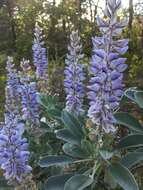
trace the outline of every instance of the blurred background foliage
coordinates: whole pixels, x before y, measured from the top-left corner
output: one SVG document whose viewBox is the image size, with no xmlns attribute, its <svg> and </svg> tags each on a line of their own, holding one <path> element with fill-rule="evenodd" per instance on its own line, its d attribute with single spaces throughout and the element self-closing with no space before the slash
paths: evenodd
<svg viewBox="0 0 143 190">
<path fill-rule="evenodd" d="M 92 46 L 91 41 L 91 36 L 100 35 L 96 22 L 96 18 L 97 14 L 103 14 L 103 8 L 99 6 L 101 0 L 62 0 L 58 2 L 55 0 L 1 0 L 0 3 L 0 90 L 0 116 L 1 118 L 4 107 L 4 92 L 6 76 L 6 59 L 8 55 L 14 56 L 17 67 L 19 66 L 19 61 L 24 57 L 32 61 L 32 46 L 34 26 L 36 21 L 43 27 L 45 38 L 45 44 L 48 50 L 49 58 L 49 68 L 50 84 L 52 93 L 58 93 L 61 97 L 64 96 L 62 85 L 64 61 L 67 51 L 67 47 L 69 36 L 72 30 L 79 30 L 83 45 L 83 49 L 85 56 L 84 62 L 88 65 L 91 54 L 91 50 Z M 135 4 L 133 0 L 126 0 L 128 3 L 128 7 L 122 10 L 120 16 L 129 18 L 129 23 L 128 28 L 124 31 L 123 35 L 130 39 L 130 46 L 127 54 L 129 67 L 125 74 L 126 87 L 134 86 L 143 87 L 143 0 L 138 0 Z"/>
</svg>

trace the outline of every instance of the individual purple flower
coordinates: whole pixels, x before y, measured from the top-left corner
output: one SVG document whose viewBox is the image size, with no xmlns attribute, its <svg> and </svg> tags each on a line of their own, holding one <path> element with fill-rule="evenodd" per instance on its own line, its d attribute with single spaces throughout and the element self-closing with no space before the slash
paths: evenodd
<svg viewBox="0 0 143 190">
<path fill-rule="evenodd" d="M 93 45 L 93 53 L 91 61 L 91 65 L 90 70 L 91 76 L 89 88 L 88 97 L 90 101 L 90 107 L 88 111 L 88 115 L 97 126 L 101 130 L 102 130 L 106 133 L 114 132 L 116 130 L 115 125 L 115 120 L 113 115 L 114 111 L 118 108 L 121 98 L 123 94 L 123 89 L 124 85 L 122 80 L 123 78 L 123 72 L 127 67 L 126 63 L 125 65 L 126 58 L 121 58 L 122 55 L 127 52 L 128 48 L 128 40 L 125 39 L 121 40 L 117 39 L 117 36 L 120 35 L 123 29 L 127 25 L 127 21 L 123 20 L 118 22 L 117 16 L 117 12 L 121 5 L 121 0 L 107 0 L 107 4 L 105 12 L 107 18 L 105 21 L 101 18 L 97 18 L 97 21 L 100 28 L 101 34 L 102 32 L 102 37 L 96 37 L 92 39 Z"/>
<path fill-rule="evenodd" d="M 35 31 L 34 35 L 35 35 L 33 46 L 32 48 L 33 50 L 33 58 L 34 64 L 36 68 L 36 75 L 37 79 L 46 80 L 48 80 L 48 67 L 47 52 L 46 48 L 43 47 L 44 45 L 42 31 L 41 27 L 40 27 L 37 23 L 35 27 Z"/>
<path fill-rule="evenodd" d="M 83 81 L 85 80 L 85 75 L 83 71 L 84 67 L 84 65 L 80 63 L 82 58 L 84 57 L 82 53 L 82 46 L 80 43 L 80 38 L 78 35 L 78 31 L 74 32 L 72 32 L 70 36 L 70 46 L 68 47 L 69 53 L 70 54 L 67 54 L 66 64 L 65 71 L 65 76 L 64 85 L 66 96 L 66 110 L 70 112 L 74 112 L 77 114 L 81 114 L 83 111 L 83 107 L 84 89 Z"/>
<path fill-rule="evenodd" d="M 21 87 L 21 92 L 20 90 L 21 97 L 21 101 L 22 109 L 23 119 L 29 122 L 31 127 L 37 125 L 35 126 L 39 125 L 39 112 L 38 95 L 36 82 L 32 82 L 32 78 L 30 73 L 31 69 L 29 65 L 29 61 L 25 60 L 24 59 L 21 63 L 22 71 L 20 74 L 21 78 L 20 77 Z"/>
</svg>

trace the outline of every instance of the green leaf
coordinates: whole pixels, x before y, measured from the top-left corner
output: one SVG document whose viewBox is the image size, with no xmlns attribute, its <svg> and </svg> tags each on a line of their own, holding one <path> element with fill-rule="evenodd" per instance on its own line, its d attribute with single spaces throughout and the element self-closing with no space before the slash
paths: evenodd
<svg viewBox="0 0 143 190">
<path fill-rule="evenodd" d="M 93 179 L 87 176 L 83 175 L 78 175 L 71 177 L 66 183 L 64 189 L 65 190 L 82 190 L 84 189 L 93 183 Z"/>
<path fill-rule="evenodd" d="M 109 166 L 109 170 L 113 178 L 116 182 L 117 183 L 125 190 L 139 190 L 139 189 L 134 177 L 129 170 L 125 167 L 118 163 L 114 163 L 116 164 L 113 164 Z"/>
<path fill-rule="evenodd" d="M 39 95 L 38 98 L 38 103 L 42 106 L 47 109 L 51 109 L 55 108 L 56 100 L 56 98 L 52 96 L 47 95 L 49 96 L 45 95 Z"/>
<path fill-rule="evenodd" d="M 65 153 L 66 154 L 71 156 L 75 158 L 88 158 L 89 157 L 89 153 L 88 155 L 86 150 L 85 152 L 82 148 L 81 150 L 81 147 L 67 143 L 63 145 L 63 150 Z"/>
<path fill-rule="evenodd" d="M 136 102 L 135 94 L 136 90 L 136 88 L 134 87 L 132 88 L 130 88 L 125 91 L 124 95 L 131 100 L 135 102 Z"/>
<path fill-rule="evenodd" d="M 136 102 L 137 102 L 140 108 L 143 108 L 143 91 L 139 91 L 135 93 Z"/>
<path fill-rule="evenodd" d="M 117 123 L 125 126 L 132 130 L 136 131 L 137 132 L 143 132 L 143 126 L 141 126 L 141 125 L 134 117 L 129 114 L 125 112 L 117 112 L 119 113 L 115 113 L 115 116 L 114 114 L 116 121 L 117 119 Z"/>
<path fill-rule="evenodd" d="M 39 95 L 38 98 L 38 103 L 45 109 L 49 116 L 54 117 L 56 119 L 60 120 L 61 118 L 61 113 L 62 109 L 60 109 L 58 104 L 57 102 L 57 98 L 55 96 Z"/>
<path fill-rule="evenodd" d="M 62 155 L 60 156 L 46 156 L 42 158 L 41 159 L 39 162 L 40 167 L 46 167 L 58 165 L 65 165 L 73 162 L 73 161 L 70 157 Z"/>
<path fill-rule="evenodd" d="M 55 118 L 60 120 L 61 118 L 61 110 L 57 109 L 51 109 L 47 110 L 47 111 L 50 117 L 51 116 Z"/>
<path fill-rule="evenodd" d="M 122 139 L 121 140 L 117 146 L 118 149 L 119 147 L 119 149 L 132 147 L 143 146 L 143 134 L 137 134 L 133 135 L 129 135 L 126 137 Z"/>
<path fill-rule="evenodd" d="M 81 141 L 81 147 L 87 154 L 88 155 L 93 155 L 95 150 L 95 146 L 94 145 L 96 144 L 94 144 L 88 140 L 85 139 Z"/>
<path fill-rule="evenodd" d="M 52 132 L 52 131 L 50 127 L 47 123 L 41 121 L 40 124 L 40 128 L 41 128 L 47 132 Z"/>
<path fill-rule="evenodd" d="M 74 116 L 66 111 L 64 111 L 62 115 L 62 119 L 65 126 L 74 134 L 75 134 L 81 138 L 81 139 L 84 138 L 84 135 L 82 127 L 77 117 L 76 119 L 76 116 Z"/>
<path fill-rule="evenodd" d="M 133 152 L 129 153 L 122 158 L 121 163 L 123 165 L 129 168 L 137 164 L 142 161 L 143 161 L 143 152 Z"/>
<path fill-rule="evenodd" d="M 136 152 L 143 152 L 143 148 L 142 147 L 137 149 L 136 148 Z"/>
<path fill-rule="evenodd" d="M 104 150 L 100 150 L 100 154 L 103 159 L 106 160 L 110 159 L 113 155 L 113 152 L 111 152 Z"/>
<path fill-rule="evenodd" d="M 8 185 L 7 181 L 2 177 L 0 179 L 0 190 L 14 190 L 14 187 L 12 185 Z"/>
<path fill-rule="evenodd" d="M 62 130 L 58 130 L 56 133 L 57 138 L 58 138 L 66 142 L 73 144 L 80 145 L 81 138 L 80 140 L 76 135 L 75 133 L 75 135 L 72 133 L 67 129 L 60 129 Z"/>
<path fill-rule="evenodd" d="M 110 170 L 105 170 L 104 179 L 105 184 L 108 184 L 109 185 L 111 189 L 115 189 L 117 186 L 117 184 L 113 178 L 110 172 L 108 171 Z"/>
<path fill-rule="evenodd" d="M 64 190 L 64 187 L 67 180 L 73 176 L 70 174 L 65 174 L 67 175 L 56 176 L 48 178 L 48 181 L 45 185 L 45 186 L 44 190 Z"/>
</svg>

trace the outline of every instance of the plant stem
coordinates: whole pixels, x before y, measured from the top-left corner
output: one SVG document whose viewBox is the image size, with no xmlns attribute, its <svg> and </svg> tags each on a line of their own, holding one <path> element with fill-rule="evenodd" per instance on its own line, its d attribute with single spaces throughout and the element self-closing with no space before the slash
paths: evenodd
<svg viewBox="0 0 143 190">
<path fill-rule="evenodd" d="M 77 163 L 86 162 L 94 160 L 92 159 L 82 159 L 84 160 L 79 160 L 72 162 L 76 164 Z"/>
<path fill-rule="evenodd" d="M 91 177 L 93 180 L 94 178 L 94 176 L 96 172 L 97 167 L 95 166 L 97 166 L 97 162 L 95 162 L 93 169 L 93 171 Z"/>
</svg>

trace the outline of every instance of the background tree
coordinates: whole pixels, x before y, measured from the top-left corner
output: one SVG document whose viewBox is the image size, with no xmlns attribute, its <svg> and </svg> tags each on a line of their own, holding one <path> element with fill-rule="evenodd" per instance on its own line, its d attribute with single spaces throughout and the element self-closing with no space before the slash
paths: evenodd
<svg viewBox="0 0 143 190">
<path fill-rule="evenodd" d="M 1 75 L 0 82 L 0 87 L 2 87 L 2 95 L 4 93 L 5 77 L 5 63 L 7 55 L 13 55 L 17 63 L 24 57 L 32 61 L 32 53 L 33 33 L 36 20 L 44 30 L 46 46 L 48 48 L 50 71 L 50 73 L 54 72 L 57 73 L 56 68 L 60 68 L 59 78 L 60 76 L 62 79 L 63 72 L 63 68 L 65 56 L 67 52 L 67 45 L 69 42 L 69 36 L 72 30 L 79 30 L 81 38 L 83 45 L 83 49 L 85 56 L 85 63 L 88 64 L 91 56 L 91 37 L 97 35 L 99 33 L 96 21 L 96 17 L 100 12 L 102 15 L 103 7 L 99 7 L 101 0 L 61 0 L 58 4 L 56 0 L 1 0 L 0 3 L 0 61 L 1 67 L 0 71 Z M 143 69 L 143 1 L 139 0 L 135 5 L 135 0 L 128 0 L 128 6 L 123 12 L 123 17 L 129 17 L 129 22 L 128 29 L 125 30 L 123 36 L 130 38 L 130 43 L 129 52 L 127 55 L 129 59 L 128 63 L 129 65 L 128 73 L 126 73 L 126 83 L 131 86 L 132 82 L 134 86 L 143 83 L 142 74 L 141 72 Z M 55 80 L 51 79 L 52 86 Z M 56 84 L 55 87 L 56 90 Z"/>
</svg>

